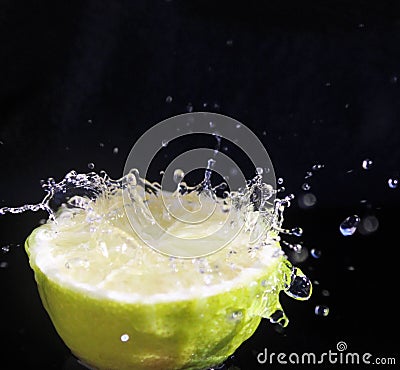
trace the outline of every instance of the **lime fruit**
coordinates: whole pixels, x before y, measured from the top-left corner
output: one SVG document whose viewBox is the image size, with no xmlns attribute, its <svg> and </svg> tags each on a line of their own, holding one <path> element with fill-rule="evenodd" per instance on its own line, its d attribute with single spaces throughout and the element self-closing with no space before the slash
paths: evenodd
<svg viewBox="0 0 400 370">
<path fill-rule="evenodd" d="M 204 257 L 184 259 L 174 258 L 155 251 L 143 242 L 133 230 L 126 217 L 121 195 L 90 200 L 81 198 L 82 208 L 69 206 L 60 207 L 54 219 L 36 228 L 26 240 L 25 247 L 43 305 L 62 340 L 75 356 L 92 369 L 164 369 L 202 369 L 222 363 L 246 340 L 256 331 L 262 317 L 270 317 L 276 310 L 280 310 L 279 293 L 287 287 L 292 269 L 281 249 L 278 235 L 272 231 L 262 243 L 248 244 L 248 231 L 243 230 L 226 246 L 215 253 Z M 197 230 L 192 226 L 182 229 L 182 234 L 195 236 L 197 232 L 204 232 L 204 226 Z M 147 200 L 155 212 L 160 210 L 157 196 Z M 175 222 L 174 233 L 179 232 Z"/>
</svg>

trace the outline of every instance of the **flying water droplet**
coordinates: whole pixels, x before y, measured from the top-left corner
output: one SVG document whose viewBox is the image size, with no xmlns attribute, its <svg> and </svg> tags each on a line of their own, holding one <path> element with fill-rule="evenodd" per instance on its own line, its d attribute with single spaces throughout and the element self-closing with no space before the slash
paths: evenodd
<svg viewBox="0 0 400 370">
<path fill-rule="evenodd" d="M 4 253 L 8 253 L 10 250 L 10 246 L 8 245 L 3 246 L 1 247 L 1 251 Z"/>
<path fill-rule="evenodd" d="M 317 305 L 314 310 L 315 314 L 315 315 L 324 317 L 328 316 L 329 312 L 329 308 L 327 306 L 323 305 Z"/>
<path fill-rule="evenodd" d="M 345 236 L 349 236 L 353 235 L 357 228 L 360 222 L 360 217 L 356 215 L 354 215 L 347 217 L 340 225 L 340 232 Z"/>
<path fill-rule="evenodd" d="M 316 204 L 317 200 L 316 196 L 312 193 L 307 193 L 300 195 L 300 197 L 298 199 L 299 206 L 302 208 L 308 208 L 312 207 Z"/>
<path fill-rule="evenodd" d="M 358 228 L 361 234 L 366 235 L 370 234 L 374 232 L 378 229 L 379 225 L 379 221 L 376 216 L 372 215 L 368 215 L 368 216 L 362 218 L 360 224 Z"/>
<path fill-rule="evenodd" d="M 290 254 L 289 252 L 289 257 L 292 263 L 296 264 L 301 263 L 307 260 L 309 255 L 309 253 L 308 248 L 304 247 L 300 244 L 297 244 L 293 245 L 293 252 L 292 250 Z"/>
<path fill-rule="evenodd" d="M 285 291 L 287 295 L 298 300 L 304 300 L 308 299 L 311 295 L 312 291 L 312 286 L 311 282 L 308 277 L 303 274 L 297 267 L 293 267 L 290 279 L 290 282 L 286 288 Z"/>
<path fill-rule="evenodd" d="M 114 147 L 113 150 L 113 154 L 118 154 L 119 150 L 119 148 L 118 147 Z"/>
<path fill-rule="evenodd" d="M 4 261 L 1 261 L 0 264 L 0 268 L 7 268 L 8 266 L 8 262 Z"/>
<path fill-rule="evenodd" d="M 183 179 L 185 175 L 185 173 L 180 169 L 176 169 L 173 174 L 173 179 L 176 184 L 179 184 Z"/>
<path fill-rule="evenodd" d="M 311 254 L 313 258 L 318 259 L 321 257 L 322 253 L 321 251 L 313 248 L 312 250 L 311 248 Z"/>
<path fill-rule="evenodd" d="M 168 143 L 168 140 L 163 139 L 161 143 L 162 147 L 167 147 Z"/>
<path fill-rule="evenodd" d="M 284 181 L 283 178 L 279 177 L 281 178 L 278 178 L 277 182 L 279 185 L 283 184 Z"/>
<path fill-rule="evenodd" d="M 210 188 L 211 186 L 211 179 L 212 169 L 214 166 L 216 162 L 214 159 L 209 159 L 207 163 L 207 167 L 205 171 L 203 183 L 205 188 Z"/>
<path fill-rule="evenodd" d="M 321 292 L 321 294 L 325 297 L 331 296 L 330 295 L 330 293 L 327 289 L 323 289 Z"/>
<path fill-rule="evenodd" d="M 303 183 L 302 188 L 304 191 L 307 191 L 311 189 L 311 186 L 307 183 Z"/>
<path fill-rule="evenodd" d="M 315 171 L 317 171 L 325 167 L 324 166 L 323 164 L 316 164 L 312 166 L 312 170 Z"/>
<path fill-rule="evenodd" d="M 263 172 L 263 168 L 259 167 L 257 167 L 256 170 L 256 174 L 258 175 L 262 175 L 264 171 Z"/>
<path fill-rule="evenodd" d="M 167 96 L 165 100 L 167 104 L 168 103 L 171 103 L 173 99 L 171 96 Z"/>
<path fill-rule="evenodd" d="M 371 168 L 373 164 L 373 161 L 370 159 L 364 159 L 362 163 L 362 165 L 363 169 L 367 170 Z"/>
<path fill-rule="evenodd" d="M 95 164 L 91 162 L 92 163 L 88 163 L 88 168 L 92 170 L 95 168 Z"/>
<path fill-rule="evenodd" d="M 388 180 L 388 184 L 391 189 L 394 189 L 398 187 L 399 181 L 397 178 L 389 178 Z"/>
<path fill-rule="evenodd" d="M 186 108 L 187 112 L 191 113 L 191 111 L 192 113 L 194 108 L 192 103 L 190 101 L 186 106 Z"/>
<path fill-rule="evenodd" d="M 290 230 L 290 234 L 295 235 L 293 236 L 298 236 L 298 237 L 302 236 L 303 232 L 303 229 L 299 227 L 295 227 Z"/>
</svg>

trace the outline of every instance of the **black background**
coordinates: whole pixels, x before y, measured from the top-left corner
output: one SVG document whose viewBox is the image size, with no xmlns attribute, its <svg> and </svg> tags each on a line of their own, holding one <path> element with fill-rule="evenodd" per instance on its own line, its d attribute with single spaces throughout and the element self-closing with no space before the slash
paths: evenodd
<svg viewBox="0 0 400 370">
<path fill-rule="evenodd" d="M 314 209 L 303 209 L 295 203 L 285 212 L 286 227 L 301 226 L 305 231 L 300 241 L 309 249 L 316 248 L 322 251 L 321 259 L 310 258 L 299 265 L 311 279 L 319 281 L 309 302 L 298 302 L 282 295 L 282 302 L 291 322 L 283 333 L 264 320 L 256 333 L 240 347 L 235 355 L 234 365 L 242 369 L 268 368 L 257 364 L 256 355 L 265 348 L 270 352 L 324 352 L 335 349 L 338 341 L 345 341 L 350 352 L 370 352 L 375 357 L 398 357 L 398 311 L 395 299 L 398 294 L 397 264 L 399 188 L 390 190 L 387 180 L 400 174 L 400 7 L 396 1 L 318 1 L 269 1 L 262 6 L 256 2 L 206 1 L 75 1 L 0 1 L 0 206 L 16 206 L 40 201 L 44 195 L 39 181 L 50 176 L 59 180 L 71 169 L 88 173 L 88 163 L 93 162 L 96 170 L 104 169 L 113 177 L 120 177 L 129 149 L 147 129 L 162 120 L 187 111 L 190 103 L 195 111 L 219 112 L 240 121 L 254 131 L 265 145 L 272 159 L 278 177 L 283 177 L 286 189 L 300 198 L 305 174 L 315 163 L 325 164 L 324 168 L 308 180 L 318 200 Z M 1 252 L 0 261 L 9 265 L 0 268 L 1 324 L 0 368 L 6 369 L 38 367 L 42 369 L 75 369 L 79 368 L 55 332 L 40 302 L 22 245 L 26 237 L 46 214 L 29 212 L 19 215 L 5 215 L 0 218 L 0 246 L 10 246 L 10 253 Z M 339 233 L 339 222 L 353 214 L 374 214 L 379 219 L 379 228 L 374 234 L 345 237 Z M 318 304 L 326 304 L 331 310 L 327 317 L 316 316 L 313 308 Z M 366 157 L 373 161 L 372 167 L 366 171 L 361 164 Z M 331 292 L 328 297 L 322 295 L 323 288 Z"/>
</svg>

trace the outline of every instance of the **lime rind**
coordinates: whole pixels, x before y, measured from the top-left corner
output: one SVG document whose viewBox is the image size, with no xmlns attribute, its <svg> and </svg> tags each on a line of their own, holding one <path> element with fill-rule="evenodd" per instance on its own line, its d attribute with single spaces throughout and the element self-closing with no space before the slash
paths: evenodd
<svg viewBox="0 0 400 370">
<path fill-rule="evenodd" d="M 61 285 L 42 272 L 33 259 L 31 250 L 36 241 L 37 230 L 34 230 L 25 245 L 35 277 L 43 304 L 61 338 L 76 356 L 91 367 L 98 369 L 138 370 L 159 369 L 201 369 L 222 363 L 228 357 L 246 340 L 254 333 L 260 323 L 261 317 L 280 308 L 279 292 L 284 289 L 284 275 L 288 273 L 285 257 L 281 256 L 255 280 L 248 284 L 214 295 L 172 302 L 147 303 L 128 303 L 107 299 L 101 299 L 85 291 Z M 126 342 L 120 338 L 129 338 Z"/>
</svg>

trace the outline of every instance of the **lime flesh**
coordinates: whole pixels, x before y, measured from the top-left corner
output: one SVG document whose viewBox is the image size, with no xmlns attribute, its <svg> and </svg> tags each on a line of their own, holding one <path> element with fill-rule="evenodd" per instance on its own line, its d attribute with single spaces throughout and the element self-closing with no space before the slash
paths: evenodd
<svg viewBox="0 0 400 370">
<path fill-rule="evenodd" d="M 225 255 L 229 248 L 214 255 L 205 267 L 216 269 L 219 262 L 219 273 L 199 271 L 198 261 L 186 261 L 171 270 L 170 259 L 140 244 L 138 239 L 124 231 L 123 221 L 98 227 L 96 231 L 89 230 L 83 210 L 67 210 L 58 217 L 58 224 L 48 223 L 35 229 L 27 240 L 25 246 L 43 304 L 61 338 L 76 357 L 89 367 L 96 369 L 140 370 L 149 369 L 203 369 L 220 364 L 230 356 L 246 340 L 256 331 L 262 317 L 266 317 L 280 307 L 279 294 L 287 277 L 288 267 L 277 240 L 272 241 L 250 258 L 246 245 L 236 245 L 233 261 L 229 266 Z M 143 267 L 137 260 L 138 250 L 147 263 Z M 207 282 L 207 276 L 215 279 Z"/>
</svg>

